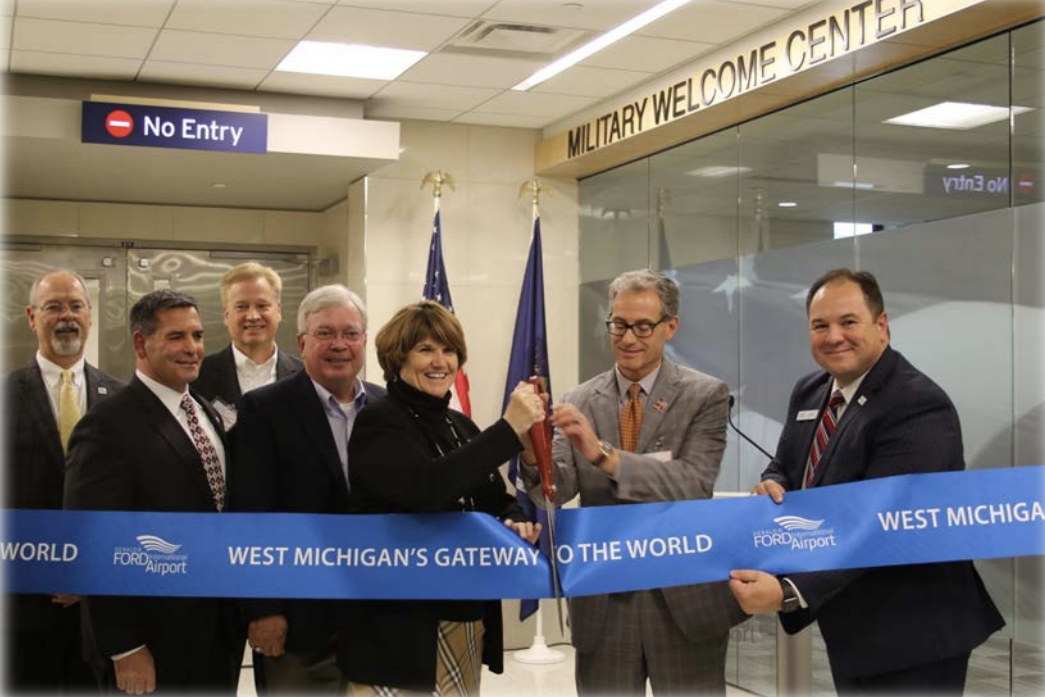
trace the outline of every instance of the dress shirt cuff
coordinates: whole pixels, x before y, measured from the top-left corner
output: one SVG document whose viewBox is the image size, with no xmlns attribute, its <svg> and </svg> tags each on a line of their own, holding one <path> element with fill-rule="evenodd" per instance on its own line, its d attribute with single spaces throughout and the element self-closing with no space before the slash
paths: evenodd
<svg viewBox="0 0 1045 697">
<path fill-rule="evenodd" d="M 799 601 L 799 605 L 801 609 L 808 609 L 808 604 L 800 591 L 790 578 L 784 577 L 780 578 L 781 582 L 786 582 L 794 591 Z"/>
<path fill-rule="evenodd" d="M 116 661 L 120 660 L 129 656 L 147 647 L 144 644 L 125 652 L 115 655 L 111 656 L 111 660 Z"/>
</svg>

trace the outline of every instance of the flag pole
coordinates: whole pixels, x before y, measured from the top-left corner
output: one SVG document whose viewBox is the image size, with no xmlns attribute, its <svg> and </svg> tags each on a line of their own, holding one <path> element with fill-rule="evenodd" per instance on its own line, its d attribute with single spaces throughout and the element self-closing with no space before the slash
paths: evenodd
<svg viewBox="0 0 1045 697">
<path fill-rule="evenodd" d="M 535 636 L 529 648 L 514 653 L 514 660 L 521 663 L 528 664 L 547 665 L 559 663 L 565 660 L 564 652 L 548 647 L 544 633 L 543 618 L 540 601 L 538 601 L 536 616 Z M 532 213 L 531 226 L 539 218 L 539 200 L 540 194 L 544 189 L 536 178 L 521 185 L 519 195 L 529 192 L 532 197 Z"/>
</svg>

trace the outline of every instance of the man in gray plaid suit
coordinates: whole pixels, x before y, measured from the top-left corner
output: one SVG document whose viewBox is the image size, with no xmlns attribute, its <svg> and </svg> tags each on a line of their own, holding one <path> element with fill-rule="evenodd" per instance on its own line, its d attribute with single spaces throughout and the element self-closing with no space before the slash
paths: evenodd
<svg viewBox="0 0 1045 697">
<path fill-rule="evenodd" d="M 552 423 L 558 430 L 552 447 L 559 502 L 566 502 L 579 493 L 582 506 L 704 499 L 712 495 L 726 441 L 728 388 L 722 381 L 671 362 L 663 356 L 665 346 L 679 326 L 679 290 L 671 279 L 648 269 L 624 273 L 609 285 L 610 313 L 606 323 L 617 365 L 574 389 L 555 407 Z M 645 695 L 647 678 L 656 695 L 725 695 L 724 668 L 730 627 L 746 618 L 724 582 L 575 598 L 570 601 L 571 632 L 576 653 L 576 680 L 579 695 Z M 522 471 L 532 497 L 540 503 L 539 474 L 528 462 Z"/>
</svg>

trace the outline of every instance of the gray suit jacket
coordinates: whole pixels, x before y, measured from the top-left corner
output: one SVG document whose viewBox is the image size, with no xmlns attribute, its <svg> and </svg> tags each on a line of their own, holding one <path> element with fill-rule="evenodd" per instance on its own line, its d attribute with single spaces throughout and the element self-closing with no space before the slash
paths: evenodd
<svg viewBox="0 0 1045 697">
<path fill-rule="evenodd" d="M 711 498 L 725 446 L 728 388 L 722 381 L 665 359 L 646 404 L 636 453 L 620 451 L 620 467 L 613 479 L 575 450 L 564 436 L 557 435 L 552 445 L 560 503 L 580 494 L 582 506 L 595 506 Z M 686 637 L 695 642 L 724 638 L 731 627 L 747 618 L 728 589 L 726 582 L 661 589 L 673 620 Z M 620 447 L 619 394 L 614 368 L 597 376 L 566 394 L 563 401 L 573 403 L 591 422 L 599 438 Z M 572 598 L 570 606 L 572 641 L 579 651 L 591 651 L 603 634 L 608 595 Z M 535 468 L 521 468 L 531 496 L 541 504 L 539 481 Z M 666 461 L 650 455 L 671 451 Z"/>
</svg>

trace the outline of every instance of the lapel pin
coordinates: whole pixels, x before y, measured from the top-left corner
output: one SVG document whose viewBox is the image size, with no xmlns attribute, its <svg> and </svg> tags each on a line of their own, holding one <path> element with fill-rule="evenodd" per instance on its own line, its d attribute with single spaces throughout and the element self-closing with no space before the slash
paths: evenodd
<svg viewBox="0 0 1045 697">
<path fill-rule="evenodd" d="M 663 400 L 658 400 L 654 405 L 654 409 L 660 413 L 664 414 L 667 408 L 667 402 Z"/>
<path fill-rule="evenodd" d="M 867 400 L 866 396 L 861 395 L 857 400 L 858 404 L 862 407 L 867 401 Z"/>
<path fill-rule="evenodd" d="M 104 386 L 100 386 L 97 388 L 98 394 L 105 395 L 109 394 L 108 393 L 108 389 Z"/>
</svg>

